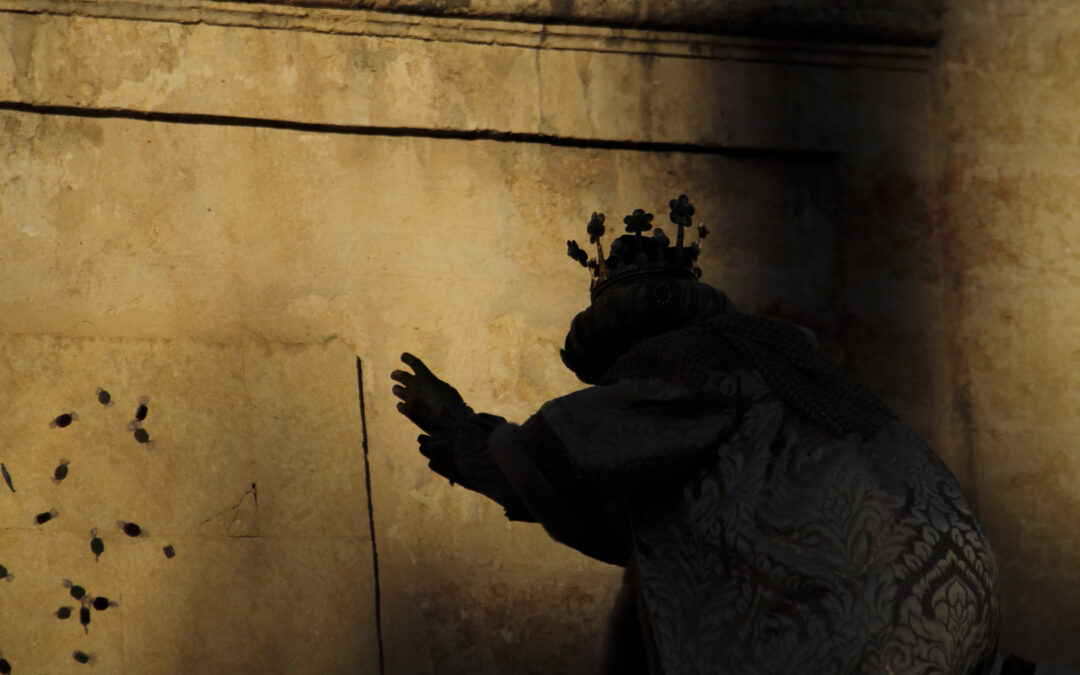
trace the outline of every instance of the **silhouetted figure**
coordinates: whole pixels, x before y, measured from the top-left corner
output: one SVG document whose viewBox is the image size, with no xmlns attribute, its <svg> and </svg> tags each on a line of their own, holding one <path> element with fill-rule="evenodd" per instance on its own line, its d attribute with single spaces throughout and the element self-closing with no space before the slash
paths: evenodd
<svg viewBox="0 0 1080 675">
<path fill-rule="evenodd" d="M 393 371 L 399 410 L 423 430 L 419 448 L 436 472 L 503 505 L 510 520 L 540 522 L 555 539 L 594 558 L 627 568 L 604 643 L 603 673 L 725 673 L 740 674 L 945 673 L 959 675 L 987 672 L 993 662 L 999 627 L 997 566 L 985 533 L 953 475 L 926 444 L 892 415 L 883 403 L 819 357 L 807 332 L 780 322 L 739 313 L 724 293 L 697 281 L 698 244 L 683 246 L 693 207 L 682 197 L 670 203 L 678 234 L 674 246 L 659 229 L 644 237 L 653 217 L 639 210 L 625 219 L 628 233 L 615 240 L 606 258 L 599 242 L 604 218 L 595 214 L 587 229 L 598 256 L 590 261 L 576 242 L 568 242 L 568 255 L 593 272 L 592 305 L 574 318 L 562 354 L 564 362 L 589 387 L 550 401 L 521 425 L 470 409 L 454 388 L 438 379 L 415 355 L 401 355 L 413 372 Z"/>
</svg>

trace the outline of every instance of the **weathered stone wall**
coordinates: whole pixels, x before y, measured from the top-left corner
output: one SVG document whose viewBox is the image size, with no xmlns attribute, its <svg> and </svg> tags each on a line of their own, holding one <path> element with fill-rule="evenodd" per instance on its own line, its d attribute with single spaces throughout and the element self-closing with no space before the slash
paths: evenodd
<svg viewBox="0 0 1080 675">
<path fill-rule="evenodd" d="M 937 219 L 942 229 L 950 315 L 957 317 L 953 337 L 954 360 L 960 365 L 959 400 L 966 421 L 981 512 L 1002 563 L 1005 623 L 1001 649 L 1046 659 L 1056 658 L 1080 669 L 1080 542 L 1075 533 L 1080 513 L 1080 374 L 1080 283 L 1079 166 L 1076 161 L 1080 86 L 1075 67 L 1080 59 L 1080 7 L 1066 0 L 987 2 L 952 0 L 934 71 L 935 129 L 940 155 L 940 209 Z"/>
<path fill-rule="evenodd" d="M 940 33 L 940 18 L 944 11 L 944 0 L 729 0 L 721 2 L 710 0 L 676 1 L 668 0 L 274 0 L 280 4 L 344 7 L 445 16 L 455 16 L 601 25 L 676 29 L 760 38 L 784 38 L 872 43 L 929 45 L 935 43 Z"/>
<path fill-rule="evenodd" d="M 931 52 L 869 31 L 862 44 L 779 40 L 653 30 L 617 16 L 565 25 L 447 12 L 434 16 L 301 6 L 169 1 L 0 0 L 0 395 L 9 414 L 0 427 L 0 453 L 18 492 L 0 490 L 4 563 L 16 577 L 0 584 L 0 651 L 28 671 L 62 667 L 80 647 L 111 672 L 238 672 L 280 667 L 312 672 L 378 672 L 380 636 L 386 673 L 588 672 L 620 572 L 556 545 L 536 525 L 506 522 L 498 508 L 431 473 L 415 449 L 415 431 L 395 410 L 388 377 L 403 349 L 419 354 L 476 407 L 521 421 L 545 400 L 579 387 L 557 357 L 570 318 L 587 303 L 587 275 L 564 256 L 564 240 L 581 236 L 591 211 L 606 211 L 612 223 L 637 206 L 664 216 L 667 199 L 685 191 L 712 232 L 701 258 L 707 280 L 726 290 L 741 307 L 801 322 L 819 331 L 825 350 L 879 393 L 937 449 L 985 511 L 997 508 L 981 484 L 961 379 L 966 366 L 950 340 L 941 234 L 952 232 L 936 208 L 938 156 L 931 132 Z M 69 599 L 64 577 L 120 602 L 83 629 L 51 614 Z M 792 11 L 810 25 L 837 3 L 730 3 L 729 10 Z M 149 451 L 125 429 L 139 395 L 150 395 Z M 136 520 L 149 531 L 141 540 L 119 535 L 117 520 Z M 96 564 L 88 546 L 92 526 L 105 536 L 106 552 Z M 47 426 L 56 415 L 74 408 L 81 419 L 63 430 Z M 70 476 L 58 486 L 48 480 L 60 457 L 70 460 Z M 93 396 L 99 385 L 111 390 L 118 405 L 103 409 Z M 932 36 L 936 13 L 928 2 L 918 30 Z M 37 527 L 32 516 L 55 506 L 61 516 Z M 362 360 L 364 411 L 360 411 L 356 356 Z"/>
</svg>

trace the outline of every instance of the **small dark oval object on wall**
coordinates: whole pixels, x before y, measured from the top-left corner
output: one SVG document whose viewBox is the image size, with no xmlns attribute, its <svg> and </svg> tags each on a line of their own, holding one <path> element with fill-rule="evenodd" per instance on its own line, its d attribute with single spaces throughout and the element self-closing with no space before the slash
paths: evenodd
<svg viewBox="0 0 1080 675">
<path fill-rule="evenodd" d="M 55 509 L 48 510 L 50 511 L 40 513 L 35 516 L 35 522 L 38 526 L 46 523 L 58 516 L 58 511 Z"/>
<path fill-rule="evenodd" d="M 58 484 L 66 478 L 69 472 L 68 467 L 69 461 L 61 458 L 59 463 L 54 470 L 53 482 Z"/>
<path fill-rule="evenodd" d="M 63 428 L 69 426 L 74 421 L 78 420 L 78 415 L 74 412 L 60 414 L 50 422 L 48 426 Z"/>
<path fill-rule="evenodd" d="M 135 420 L 142 421 L 147 417 L 148 411 L 148 405 L 149 399 L 146 395 L 141 397 L 135 415 Z"/>
</svg>

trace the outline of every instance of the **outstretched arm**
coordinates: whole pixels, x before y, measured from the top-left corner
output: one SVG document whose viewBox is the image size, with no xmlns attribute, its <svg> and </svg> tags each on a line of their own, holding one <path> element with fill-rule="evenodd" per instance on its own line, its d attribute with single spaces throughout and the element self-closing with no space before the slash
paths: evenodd
<svg viewBox="0 0 1080 675">
<path fill-rule="evenodd" d="M 422 450 L 434 470 L 501 503 L 511 519 L 541 522 L 553 538 L 598 559 L 619 564 L 625 563 L 626 539 L 614 507 L 642 487 L 655 487 L 680 476 L 729 433 L 744 408 L 758 380 L 748 373 L 730 373 L 690 389 L 658 378 L 630 378 L 611 384 L 591 387 L 551 401 L 520 427 L 496 416 L 472 413 L 453 388 L 440 381 L 415 357 L 403 354 L 403 360 L 414 367 L 415 376 L 396 370 L 392 377 L 403 384 L 393 389 L 402 401 L 398 409 L 434 435 L 420 437 Z"/>
<path fill-rule="evenodd" d="M 396 409 L 427 433 L 418 436 L 419 450 L 429 461 L 429 468 L 448 479 L 452 485 L 457 483 L 485 495 L 503 506 L 511 520 L 534 520 L 516 497 L 498 469 L 487 455 L 485 442 L 491 430 L 506 423 L 503 418 L 485 414 L 476 414 L 464 401 L 455 388 L 435 376 L 420 359 L 406 352 L 400 358 L 413 372 L 398 370 L 392 371 L 391 378 L 400 384 L 392 386 L 392 391 L 400 400 Z"/>
</svg>

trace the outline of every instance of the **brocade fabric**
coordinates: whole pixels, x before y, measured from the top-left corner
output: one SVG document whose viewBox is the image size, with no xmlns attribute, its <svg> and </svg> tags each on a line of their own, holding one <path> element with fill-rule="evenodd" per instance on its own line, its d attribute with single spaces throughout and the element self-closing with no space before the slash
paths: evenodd
<svg viewBox="0 0 1080 675">
<path fill-rule="evenodd" d="M 986 533 L 951 472 L 919 437 L 897 420 L 871 394 L 818 360 L 789 327 L 740 319 L 727 302 L 698 303 L 713 308 L 678 327 L 640 340 L 614 357 L 595 385 L 550 401 L 521 426 L 505 423 L 492 427 L 482 448 L 525 519 L 539 521 L 555 539 L 595 558 L 629 568 L 615 613 L 632 610 L 634 617 L 613 616 L 611 626 L 625 633 L 628 622 L 636 623 L 641 644 L 627 643 L 625 634 L 607 639 L 608 654 L 622 644 L 645 659 L 648 672 L 757 674 L 938 673 L 961 675 L 986 672 L 994 657 L 999 627 L 998 570 Z"/>
</svg>

